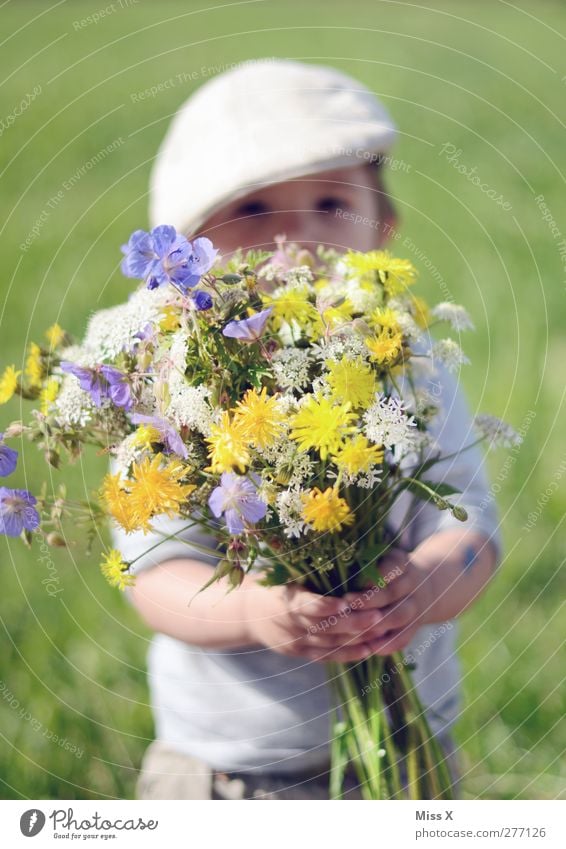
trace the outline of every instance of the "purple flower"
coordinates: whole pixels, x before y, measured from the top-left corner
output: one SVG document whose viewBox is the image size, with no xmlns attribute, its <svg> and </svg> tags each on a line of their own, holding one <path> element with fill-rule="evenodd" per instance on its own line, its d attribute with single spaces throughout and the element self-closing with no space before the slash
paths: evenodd
<svg viewBox="0 0 566 849">
<path fill-rule="evenodd" d="M 153 289 L 165 284 L 170 283 L 185 291 L 197 284 L 203 274 L 210 270 L 216 258 L 218 251 L 214 249 L 211 241 L 205 237 L 196 238 L 192 244 L 183 236 L 178 234 L 172 225 L 159 225 L 148 233 L 142 230 L 134 230 L 127 244 L 120 246 L 125 255 L 121 265 L 122 272 L 127 276 L 145 280 L 148 288 Z"/>
<path fill-rule="evenodd" d="M 19 536 L 23 529 L 34 530 L 40 525 L 39 515 L 33 506 L 36 502 L 36 498 L 26 490 L 10 489 L 0 486 L 0 533 L 13 537 Z"/>
<path fill-rule="evenodd" d="M 244 523 L 254 523 L 260 520 L 266 515 L 267 505 L 258 498 L 256 485 L 259 481 L 258 475 L 253 475 L 255 483 L 247 478 L 231 472 L 224 472 L 221 477 L 221 484 L 214 489 L 209 498 L 209 505 L 213 513 L 217 518 L 224 514 L 225 521 L 230 534 L 240 534 L 244 528 Z"/>
<path fill-rule="evenodd" d="M 262 334 L 273 307 L 270 307 L 257 313 L 247 319 L 230 321 L 224 328 L 222 332 L 225 336 L 238 339 L 242 341 L 250 343 L 258 340 Z"/>
<path fill-rule="evenodd" d="M 60 366 L 63 371 L 71 374 L 79 380 L 79 384 L 82 389 L 90 394 L 94 403 L 98 408 L 101 404 L 103 399 L 107 397 L 107 382 L 101 373 L 100 367 L 94 369 L 86 367 L 79 366 L 69 361 L 61 361 Z"/>
<path fill-rule="evenodd" d="M 207 292 L 200 290 L 192 294 L 192 299 L 197 309 L 201 311 L 207 310 L 211 308 L 213 304 L 212 296 Z"/>
<path fill-rule="evenodd" d="M 15 470 L 17 463 L 18 452 L 15 450 L 5 445 L 3 441 L 3 433 L 0 433 L 0 476 L 8 476 Z"/>
<path fill-rule="evenodd" d="M 138 279 L 144 279 L 148 276 L 156 261 L 153 238 L 150 234 L 140 229 L 132 233 L 127 244 L 121 246 L 121 249 L 125 256 L 121 264 L 122 273 L 126 276 Z"/>
<path fill-rule="evenodd" d="M 154 427 L 159 431 L 166 453 L 174 453 L 186 459 L 188 455 L 187 447 L 174 427 L 165 419 L 161 417 L 135 413 L 130 416 L 130 420 L 135 424 L 148 424 Z"/>
<path fill-rule="evenodd" d="M 108 383 L 107 395 L 115 405 L 129 411 L 133 405 L 133 399 L 131 393 L 131 387 L 128 375 L 113 366 L 103 365 L 101 371 Z"/>
<path fill-rule="evenodd" d="M 122 407 L 126 410 L 130 410 L 133 404 L 128 375 L 113 366 L 102 365 L 91 368 L 79 366 L 68 361 L 61 361 L 60 366 L 63 371 L 71 374 L 77 378 L 82 389 L 89 393 L 95 405 L 100 407 L 104 399 L 108 398 L 117 406 Z"/>
<path fill-rule="evenodd" d="M 191 268 L 192 278 L 192 282 L 187 283 L 188 286 L 194 286 L 203 275 L 212 268 L 219 250 L 214 248 L 211 240 L 206 237 L 199 237 L 192 242 Z"/>
</svg>

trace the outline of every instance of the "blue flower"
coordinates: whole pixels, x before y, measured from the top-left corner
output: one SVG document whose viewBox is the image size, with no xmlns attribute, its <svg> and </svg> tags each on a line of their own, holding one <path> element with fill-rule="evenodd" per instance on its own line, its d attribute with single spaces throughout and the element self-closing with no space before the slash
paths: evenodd
<svg viewBox="0 0 566 849">
<path fill-rule="evenodd" d="M 263 332 L 268 319 L 272 311 L 273 307 L 269 307 L 246 319 L 240 320 L 232 320 L 225 326 L 222 332 L 225 336 L 238 339 L 249 344 L 259 339 Z"/>
<path fill-rule="evenodd" d="M 188 455 L 187 447 L 174 427 L 163 417 L 135 413 L 130 416 L 130 420 L 136 424 L 148 424 L 154 427 L 159 431 L 166 453 L 174 453 L 186 459 Z"/>
<path fill-rule="evenodd" d="M 18 452 L 15 450 L 5 445 L 3 441 L 3 433 L 0 433 L 0 476 L 8 476 L 15 470 L 17 463 Z"/>
<path fill-rule="evenodd" d="M 12 537 L 18 537 L 24 529 L 31 531 L 36 529 L 40 523 L 40 517 L 34 506 L 36 502 L 36 498 L 26 490 L 10 489 L 0 486 L 0 533 Z"/>
<path fill-rule="evenodd" d="M 224 472 L 221 477 L 220 485 L 214 489 L 209 498 L 209 505 L 215 517 L 223 515 L 230 534 L 240 534 L 244 529 L 244 522 L 253 524 L 266 516 L 267 506 L 258 496 L 256 483 L 259 483 L 259 476 L 252 474 L 253 481 L 246 477 L 241 476 L 231 472 Z"/>
<path fill-rule="evenodd" d="M 125 276 L 144 280 L 150 290 L 169 283 L 185 291 L 198 283 L 203 274 L 207 273 L 214 263 L 218 251 L 214 249 L 211 241 L 205 237 L 199 237 L 191 243 L 183 236 L 177 233 L 172 225 L 159 225 L 148 233 L 142 230 L 134 230 L 127 244 L 120 246 L 125 255 L 120 268 Z"/>
<path fill-rule="evenodd" d="M 203 311 L 210 309 L 213 305 L 213 301 L 211 295 L 207 292 L 200 290 L 192 294 L 192 299 L 195 305 L 198 310 Z"/>
</svg>

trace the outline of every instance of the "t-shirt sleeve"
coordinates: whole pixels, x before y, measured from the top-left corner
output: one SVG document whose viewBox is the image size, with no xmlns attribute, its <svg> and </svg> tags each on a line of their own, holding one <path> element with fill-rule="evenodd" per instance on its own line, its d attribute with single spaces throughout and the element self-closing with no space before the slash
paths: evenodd
<svg viewBox="0 0 566 849">
<path fill-rule="evenodd" d="M 447 496 L 451 503 L 462 506 L 467 512 L 468 520 L 462 523 L 448 510 L 439 510 L 432 502 L 416 501 L 411 531 L 411 548 L 415 547 L 432 534 L 456 527 L 473 529 L 483 533 L 494 544 L 498 565 L 502 557 L 502 539 L 499 524 L 499 514 L 486 467 L 486 456 L 482 443 L 469 447 L 478 438 L 473 428 L 473 420 L 468 403 L 456 377 L 443 366 L 435 366 L 434 375 L 428 378 L 428 390 L 436 394 L 440 403 L 440 411 L 431 424 L 429 430 L 436 441 L 436 447 L 431 447 L 425 452 L 424 459 L 431 457 L 440 450 L 443 456 L 458 453 L 449 459 L 439 461 L 423 475 L 423 479 L 450 484 L 460 490 L 460 494 Z"/>
</svg>

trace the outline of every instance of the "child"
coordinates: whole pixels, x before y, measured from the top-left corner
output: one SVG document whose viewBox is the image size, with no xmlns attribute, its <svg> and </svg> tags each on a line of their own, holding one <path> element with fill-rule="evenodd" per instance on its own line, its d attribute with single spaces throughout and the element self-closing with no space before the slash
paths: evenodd
<svg viewBox="0 0 566 849">
<path fill-rule="evenodd" d="M 459 501 L 470 514 L 465 524 L 427 504 L 421 505 L 380 571 L 394 576 L 386 586 L 325 632 L 312 626 L 335 613 L 339 600 L 288 587 L 262 588 L 251 573 L 238 590 L 227 595 L 225 586 L 217 583 L 187 603 L 208 578 L 216 560 L 172 539 L 140 558 L 132 568 L 138 579 L 128 595 L 155 634 L 149 654 L 149 678 L 157 736 L 146 752 L 137 789 L 139 799 L 327 798 L 330 697 L 324 661 L 356 661 L 371 654 L 404 650 L 417 666 L 412 676 L 432 726 L 457 776 L 451 729 L 459 710 L 459 679 L 454 618 L 473 602 L 493 573 L 502 555 L 497 516 L 492 499 L 485 500 L 488 486 L 481 452 L 475 447 L 433 468 L 437 475 L 463 491 Z M 170 223 L 189 236 L 207 235 L 224 256 L 238 247 L 275 249 L 274 234 L 281 234 L 309 249 L 320 243 L 336 248 L 366 251 L 382 245 L 395 225 L 394 208 L 383 184 L 383 159 L 397 132 L 385 108 L 364 85 L 333 69 L 286 60 L 263 60 L 242 65 L 207 82 L 178 110 L 158 154 L 151 178 L 150 224 Z M 472 441 L 470 412 L 454 378 L 442 368 L 428 386 L 442 407 L 433 431 L 445 455 Z M 113 530 L 114 542 L 128 561 L 139 556 L 162 536 Z M 399 529 L 411 497 L 403 492 L 390 516 L 393 529 Z M 214 537 L 193 528 L 183 539 L 216 548 Z M 169 534 L 187 522 L 159 518 L 154 525 Z M 347 798 L 361 798 L 354 779 L 349 778 Z"/>
</svg>

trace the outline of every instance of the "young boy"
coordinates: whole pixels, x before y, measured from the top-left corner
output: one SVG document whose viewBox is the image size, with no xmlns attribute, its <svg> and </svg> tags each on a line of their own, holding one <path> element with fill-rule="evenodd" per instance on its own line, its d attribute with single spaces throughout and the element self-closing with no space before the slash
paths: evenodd
<svg viewBox="0 0 566 849">
<path fill-rule="evenodd" d="M 497 517 L 491 498 L 483 508 L 488 485 L 481 452 L 476 446 L 434 468 L 434 474 L 463 491 L 459 501 L 470 514 L 465 524 L 427 504 L 419 507 L 381 571 L 396 576 L 367 602 L 361 594 L 350 615 L 324 631 L 312 626 L 336 613 L 339 600 L 288 587 L 262 588 L 250 573 L 240 589 L 229 594 L 218 583 L 187 602 L 209 577 L 215 560 L 175 540 L 166 542 L 136 562 L 137 583 L 128 594 L 145 621 L 156 633 L 149 654 L 149 678 L 157 736 L 146 752 L 137 789 L 139 798 L 199 799 L 262 798 L 327 798 L 330 697 L 325 661 L 357 661 L 373 653 L 384 655 L 403 649 L 416 665 L 413 678 L 433 729 L 457 774 L 450 730 L 459 713 L 459 685 L 454 618 L 473 602 L 493 574 L 502 554 Z M 190 236 L 207 235 L 224 256 L 239 247 L 275 249 L 274 235 L 281 234 L 309 249 L 320 243 L 337 248 L 365 251 L 382 246 L 395 223 L 394 207 L 383 184 L 383 157 L 397 134 L 390 117 L 376 97 L 359 82 L 333 69 L 286 60 L 264 60 L 239 66 L 206 83 L 178 110 L 158 154 L 151 178 L 150 224 L 168 223 Z M 472 441 L 470 412 L 454 378 L 442 369 L 429 387 L 442 406 L 434 432 L 444 454 L 452 453 Z M 162 537 L 113 530 L 114 543 L 130 561 Z M 401 494 L 390 517 L 394 530 L 400 527 L 411 496 Z M 214 537 L 192 529 L 183 539 L 215 547 Z M 168 533 L 183 527 L 183 520 L 157 519 L 155 526 Z M 350 776 L 348 798 L 361 798 L 354 779 Z"/>
</svg>

